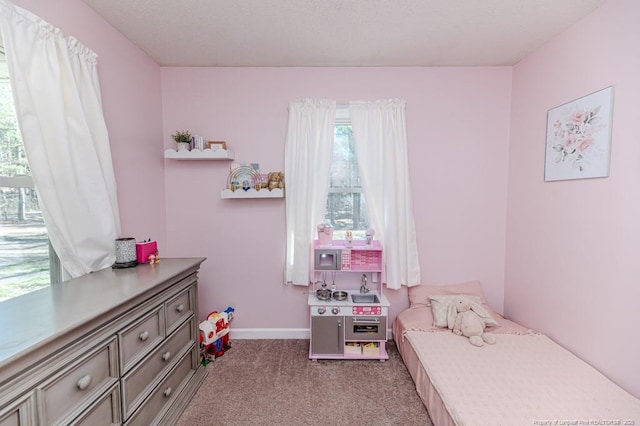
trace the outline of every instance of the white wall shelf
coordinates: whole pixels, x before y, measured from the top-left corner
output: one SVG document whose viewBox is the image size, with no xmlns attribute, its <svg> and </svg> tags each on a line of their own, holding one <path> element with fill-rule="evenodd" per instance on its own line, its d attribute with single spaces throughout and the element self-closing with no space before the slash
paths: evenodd
<svg viewBox="0 0 640 426">
<path fill-rule="evenodd" d="M 222 149 L 214 150 L 208 149 L 202 150 L 184 150 L 166 149 L 163 157 L 170 159 L 183 160 L 233 160 L 236 154 L 232 151 Z"/>
<path fill-rule="evenodd" d="M 221 198 L 226 199 L 236 199 L 259 198 L 284 198 L 284 189 L 274 189 L 270 191 L 267 189 L 262 189 L 258 191 L 252 188 L 245 191 L 240 189 L 233 191 L 229 189 L 224 189 L 221 194 Z"/>
</svg>

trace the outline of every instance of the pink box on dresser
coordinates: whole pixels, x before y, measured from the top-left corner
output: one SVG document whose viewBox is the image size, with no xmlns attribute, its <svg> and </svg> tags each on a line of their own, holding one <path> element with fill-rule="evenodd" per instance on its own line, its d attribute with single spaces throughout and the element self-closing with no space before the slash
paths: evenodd
<svg viewBox="0 0 640 426">
<path fill-rule="evenodd" d="M 136 242 L 136 257 L 138 263 L 148 263 L 150 260 L 150 255 L 156 255 L 156 257 L 158 253 L 157 246 L 157 241 L 151 241 L 147 242 Z"/>
</svg>

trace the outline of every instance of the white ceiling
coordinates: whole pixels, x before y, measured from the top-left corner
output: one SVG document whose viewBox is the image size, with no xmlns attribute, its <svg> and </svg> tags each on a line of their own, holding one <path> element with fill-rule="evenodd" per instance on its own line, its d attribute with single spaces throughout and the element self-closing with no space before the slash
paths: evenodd
<svg viewBox="0 0 640 426">
<path fill-rule="evenodd" d="M 133 0 L 83 0 L 117 29 L 162 66 L 473 66 L 512 65 L 605 2 L 607 0 Z"/>
</svg>

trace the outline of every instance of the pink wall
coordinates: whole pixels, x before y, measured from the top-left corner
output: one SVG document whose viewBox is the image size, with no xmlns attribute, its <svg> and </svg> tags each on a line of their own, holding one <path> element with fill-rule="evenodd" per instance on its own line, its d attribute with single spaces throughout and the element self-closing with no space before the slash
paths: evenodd
<svg viewBox="0 0 640 426">
<path fill-rule="evenodd" d="M 511 67 L 489 68 L 162 68 L 164 143 L 166 148 L 175 147 L 169 135 L 179 129 L 188 129 L 210 140 L 226 140 L 240 162 L 259 162 L 263 171 L 282 171 L 288 116 L 287 109 L 289 100 L 304 97 L 332 98 L 340 102 L 396 97 L 406 99 L 411 176 L 423 282 L 430 284 L 480 279 L 492 306 L 502 312 L 503 294 Z M 166 160 L 166 183 L 168 256 L 207 256 L 200 275 L 200 311 L 203 316 L 209 311 L 233 306 L 237 309 L 232 329 L 308 329 L 307 288 L 283 285 L 285 217 L 285 201 L 281 199 L 253 200 L 222 200 L 219 195 L 225 185 L 230 163 L 220 161 L 196 162 Z M 408 305 L 406 289 L 387 292 L 392 302 L 391 318 Z"/>
<path fill-rule="evenodd" d="M 228 174 L 229 162 L 184 162 L 163 160 L 162 149 L 173 146 L 169 135 L 177 129 L 188 129 L 209 139 L 226 140 L 242 162 L 259 162 L 265 170 L 282 170 L 288 101 L 300 97 L 325 97 L 344 102 L 352 99 L 406 98 L 411 172 L 423 283 L 439 283 L 481 279 L 490 304 L 525 325 L 543 331 L 640 397 L 640 346 L 625 300 L 640 300 L 635 268 L 640 236 L 640 185 L 640 149 L 634 133 L 640 88 L 640 59 L 635 42 L 640 36 L 635 20 L 640 14 L 640 4 L 632 0 L 611 0 L 596 12 L 512 68 L 353 68 L 349 69 L 161 68 L 79 0 L 12 0 L 78 39 L 98 53 L 103 102 L 118 185 L 123 235 L 158 239 L 162 256 L 207 256 L 201 272 L 201 315 L 230 305 L 238 309 L 233 329 L 308 329 L 307 288 L 283 286 L 284 230 L 284 200 L 222 200 L 219 195 Z M 610 85 L 615 86 L 613 141 L 610 178 L 602 179 L 543 183 L 543 169 L 546 110 L 569 100 Z M 406 289 L 387 292 L 392 302 L 391 318 L 407 306 Z"/>
<path fill-rule="evenodd" d="M 201 314 L 231 305 L 238 309 L 234 328 L 308 328 L 307 288 L 283 286 L 284 228 L 284 200 L 221 200 L 219 195 L 228 174 L 228 162 L 183 162 L 163 160 L 162 148 L 173 146 L 170 136 L 176 129 L 187 128 L 208 138 L 227 140 L 240 161 L 260 161 L 264 170 L 282 170 L 289 99 L 301 97 L 330 97 L 339 101 L 400 97 L 406 99 L 415 208 L 424 283 L 437 283 L 481 279 L 492 306 L 502 311 L 505 231 L 508 128 L 511 76 L 511 68 L 465 68 L 241 69 L 163 68 L 161 92 L 161 68 L 79 0 L 42 1 L 16 0 L 16 4 L 29 10 L 78 39 L 98 53 L 104 111 L 111 138 L 111 146 L 118 186 L 123 235 L 158 239 L 162 256 L 208 256 L 202 271 Z M 407 305 L 405 289 L 388 293 L 393 303 L 392 317 Z"/>
<path fill-rule="evenodd" d="M 142 239 L 150 237 L 158 239 L 161 248 L 166 245 L 164 182 L 164 165 L 162 149 L 162 121 L 160 79 L 160 67 L 80 0 L 39 1 L 35 0 L 11 0 L 17 5 L 32 12 L 51 24 L 61 29 L 65 36 L 73 36 L 98 54 L 98 69 L 103 101 L 103 109 L 110 136 L 111 149 L 118 188 L 118 196 L 123 235 Z"/>
<path fill-rule="evenodd" d="M 79 0 L 13 0 L 98 52 L 104 111 L 110 133 L 124 235 L 158 239 L 162 256 L 207 256 L 201 272 L 201 315 L 230 305 L 237 308 L 234 329 L 308 329 L 307 288 L 283 286 L 284 230 L 284 200 L 221 200 L 219 195 L 227 176 L 229 162 L 184 162 L 163 160 L 162 149 L 173 146 L 169 136 L 177 129 L 188 129 L 209 139 L 227 140 L 240 161 L 260 162 L 264 170 L 282 170 L 288 100 L 303 97 L 326 97 L 341 101 L 400 97 L 407 100 L 410 162 L 418 240 L 424 284 L 481 279 L 491 305 L 521 323 L 545 332 L 638 396 L 640 392 L 640 343 L 623 302 L 640 299 L 635 270 L 640 231 L 636 218 L 640 216 L 640 147 L 633 132 L 637 116 L 636 99 L 640 98 L 640 58 L 634 41 L 640 37 L 635 17 L 640 16 L 640 4 L 632 0 L 613 0 L 512 68 L 350 68 L 343 69 L 161 68 Z M 605 179 L 543 183 L 543 169 L 546 110 L 569 100 L 610 85 L 615 86 L 613 141 L 610 177 Z M 387 292 L 392 302 L 391 318 L 407 306 L 406 289 Z"/>
<path fill-rule="evenodd" d="M 543 331 L 637 396 L 640 396 L 640 342 L 638 338 L 637 321 L 631 314 L 640 298 L 637 269 L 640 240 L 640 148 L 637 135 L 640 63 L 638 52 L 640 3 L 634 0 L 610 0 L 594 13 L 515 66 L 513 74 L 513 99 L 509 169 L 509 185 L 505 290 L 505 309 L 508 316 L 530 327 Z M 610 176 L 606 178 L 544 183 L 543 176 L 546 118 L 547 110 L 581 96 L 614 85 L 613 130 Z"/>
</svg>

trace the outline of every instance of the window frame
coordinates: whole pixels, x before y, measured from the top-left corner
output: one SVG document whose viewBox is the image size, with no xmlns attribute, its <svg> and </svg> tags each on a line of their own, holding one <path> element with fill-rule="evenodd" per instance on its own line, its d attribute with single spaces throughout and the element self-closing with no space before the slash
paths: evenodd
<svg viewBox="0 0 640 426">
<path fill-rule="evenodd" d="M 361 197 L 365 197 L 362 186 L 353 187 L 333 187 L 329 185 L 326 202 L 325 203 L 325 222 L 330 220 L 329 198 L 331 194 L 357 194 Z M 366 229 L 369 223 L 368 212 L 366 208 L 366 199 L 364 199 L 365 219 L 365 226 L 361 229 L 352 229 L 336 230 L 334 227 L 334 239 L 340 240 L 345 238 L 346 231 L 352 231 L 354 237 L 365 239 Z M 352 126 L 348 106 L 336 108 L 336 118 L 334 126 L 334 133 L 338 126 Z M 358 178 L 360 174 L 359 166 L 356 155 L 356 166 L 358 170 Z M 334 158 L 332 157 L 331 167 L 333 167 Z M 355 204 L 353 211 L 355 214 Z"/>
<path fill-rule="evenodd" d="M 64 270 L 63 266 L 48 237 L 48 232 L 47 230 L 49 266 L 49 285 L 59 284 L 68 278 L 68 273 Z M 0 187 L 4 188 L 15 189 L 23 188 L 36 189 L 31 175 L 22 175 L 10 176 L 0 175 Z M 7 81 L 9 80 L 8 72 L 5 76 L 6 69 L 4 69 L 0 78 L 3 84 L 11 84 Z M 3 47 L 0 38 L 0 62 L 6 63 L 4 55 L 4 45 Z M 20 143 L 21 141 L 24 151 L 24 145 L 20 137 Z"/>
<path fill-rule="evenodd" d="M 63 282 L 66 275 L 63 266 L 49 239 L 48 243 L 49 259 L 49 269 L 50 285 L 57 284 Z M 7 188 L 26 188 L 35 189 L 32 177 L 28 175 L 21 175 L 12 177 L 0 175 L 0 187 Z"/>
</svg>

